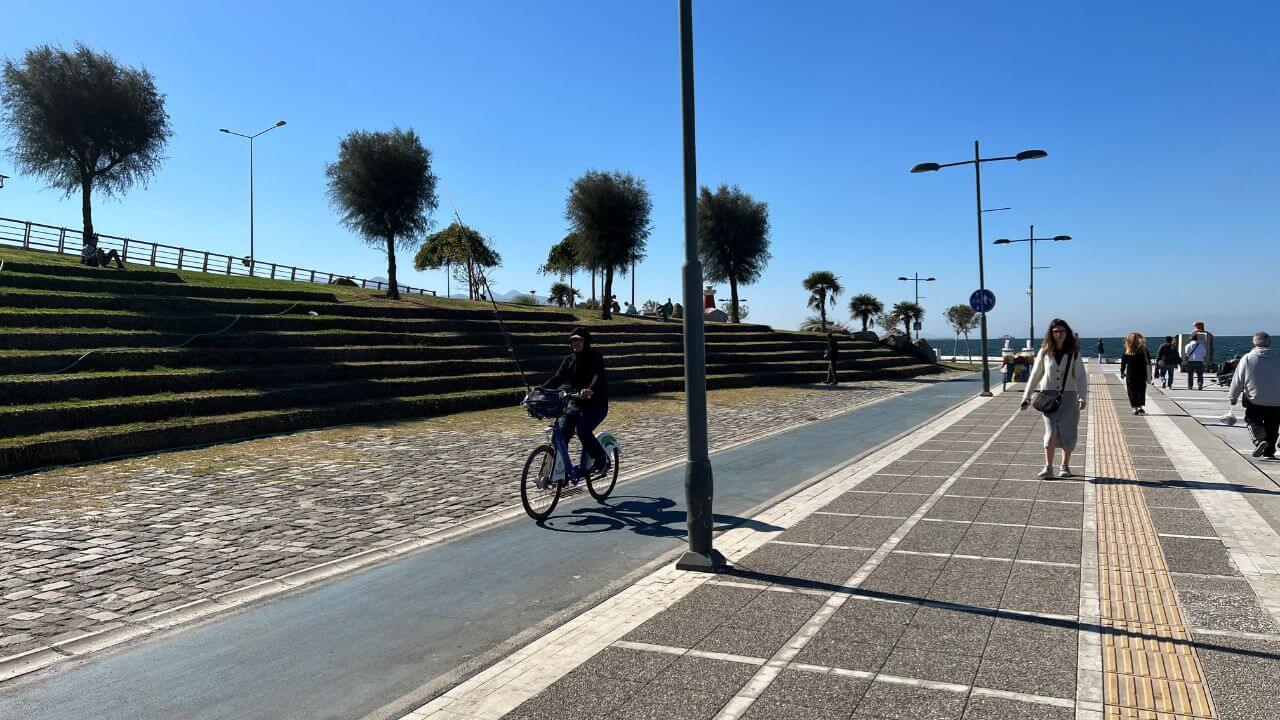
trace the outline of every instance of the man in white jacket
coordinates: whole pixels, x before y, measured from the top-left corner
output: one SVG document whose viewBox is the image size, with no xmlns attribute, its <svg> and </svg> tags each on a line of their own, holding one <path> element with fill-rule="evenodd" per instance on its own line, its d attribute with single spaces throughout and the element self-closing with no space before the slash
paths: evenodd
<svg viewBox="0 0 1280 720">
<path fill-rule="evenodd" d="M 1204 373 L 1206 361 L 1208 354 L 1208 347 L 1201 334 L 1195 332 L 1192 336 L 1191 341 L 1186 344 L 1183 350 L 1183 358 L 1186 366 L 1187 386 L 1188 391 L 1193 388 L 1193 378 L 1198 380 L 1198 390 L 1204 390 Z"/>
<path fill-rule="evenodd" d="M 1245 420 L 1249 427 L 1255 447 L 1253 457 L 1275 458 L 1277 446 L 1277 436 L 1280 431 L 1280 355 L 1272 350 L 1270 334 L 1258 331 L 1253 337 L 1253 349 L 1241 359 L 1234 372 L 1229 394 L 1230 403 L 1234 406 L 1243 395 L 1245 411 Z"/>
</svg>

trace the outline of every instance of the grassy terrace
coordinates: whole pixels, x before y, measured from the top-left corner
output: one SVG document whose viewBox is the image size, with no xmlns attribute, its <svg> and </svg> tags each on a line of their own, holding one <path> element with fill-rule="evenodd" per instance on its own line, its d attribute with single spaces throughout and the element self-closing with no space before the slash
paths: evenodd
<svg viewBox="0 0 1280 720">
<path fill-rule="evenodd" d="M 367 289 L 129 266 L 127 271 L 83 267 L 72 257 L 0 248 L 0 414 L 0 474 L 44 466 L 342 424 L 427 416 L 515 404 L 523 392 L 489 304 L 414 295 L 394 303 Z M 564 355 L 567 330 L 579 324 L 591 325 L 609 357 L 612 393 L 623 395 L 679 391 L 683 385 L 681 325 L 622 316 L 603 322 L 598 311 L 505 305 L 501 309 L 521 363 L 535 383 L 546 377 Z M 723 388 L 815 382 L 825 376 L 821 336 L 752 325 L 709 325 L 707 337 L 708 385 Z M 846 343 L 842 369 L 847 380 L 907 377 L 939 370 L 870 343 Z M 86 354 L 70 371 L 57 373 Z"/>
</svg>

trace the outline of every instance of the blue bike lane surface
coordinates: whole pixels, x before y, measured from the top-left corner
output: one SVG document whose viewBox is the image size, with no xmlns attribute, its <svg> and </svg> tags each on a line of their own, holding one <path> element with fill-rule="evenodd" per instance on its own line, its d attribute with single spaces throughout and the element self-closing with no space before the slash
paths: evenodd
<svg viewBox="0 0 1280 720">
<path fill-rule="evenodd" d="M 584 494 L 564 500 L 541 526 L 521 516 L 381 565 L 94 656 L 0 685 L 0 717 L 41 719 L 91 717 L 104 720 L 144 718 L 239 719 L 398 717 L 506 652 L 619 589 L 649 565 L 686 544 L 682 463 L 621 483 L 603 506 Z M 935 384 L 714 454 L 716 530 L 753 522 L 749 516 L 767 503 L 911 430 L 979 392 L 978 374 Z M 622 438 L 624 473 L 626 437 Z"/>
</svg>

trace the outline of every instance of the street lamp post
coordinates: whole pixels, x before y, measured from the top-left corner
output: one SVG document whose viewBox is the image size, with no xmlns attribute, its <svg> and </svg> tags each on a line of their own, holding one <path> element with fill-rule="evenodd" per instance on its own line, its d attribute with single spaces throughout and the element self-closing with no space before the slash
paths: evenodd
<svg viewBox="0 0 1280 720">
<path fill-rule="evenodd" d="M 922 282 L 929 282 L 937 280 L 933 277 L 921 278 L 917 271 L 912 277 L 898 276 L 899 281 L 914 281 L 914 288 L 915 304 L 919 305 L 920 296 L 919 293 L 919 284 Z M 919 329 L 916 329 L 916 339 L 919 340 Z"/>
<path fill-rule="evenodd" d="M 1036 269 L 1048 269 L 1048 266 L 1034 266 L 1034 248 L 1036 242 L 1045 241 L 1051 241 L 1058 242 L 1071 240 L 1071 236 L 1064 235 L 1036 238 L 1034 232 L 1034 225 L 1030 225 L 1030 230 L 1028 238 L 1020 239 L 1013 239 L 1003 238 L 996 240 L 993 244 L 1002 245 L 1023 242 L 1029 243 L 1029 287 L 1028 291 L 1029 299 L 1029 324 L 1028 347 L 1033 346 L 1035 341 L 1034 320 L 1034 275 Z"/>
<path fill-rule="evenodd" d="M 250 275 L 254 274 L 255 253 L 254 242 L 254 139 L 276 128 L 286 125 L 286 121 L 282 120 L 259 132 L 249 135 L 231 131 L 225 128 L 220 128 L 220 132 L 244 138 L 249 140 L 250 167 L 250 253 L 249 257 Z"/>
<path fill-rule="evenodd" d="M 986 158 L 980 156 L 979 140 L 974 140 L 974 159 L 949 163 L 920 163 L 911 168 L 911 173 L 932 172 L 948 167 L 972 164 L 974 168 L 976 193 L 979 278 L 979 291 L 985 294 L 985 275 L 983 255 L 983 235 L 980 167 L 982 163 L 1009 160 L 1021 161 L 1046 157 L 1047 151 L 1036 149 L 1022 151 L 1013 156 L 1005 156 Z M 991 396 L 988 368 L 988 327 L 986 313 L 981 313 L 982 376 L 983 384 L 982 396 Z"/>
<path fill-rule="evenodd" d="M 713 489 L 712 468 L 708 453 L 704 332 L 704 314 L 698 310 L 702 305 L 703 271 L 698 252 L 697 194 L 693 62 L 692 0 L 679 0 L 679 28 L 680 32 L 685 259 L 683 271 L 683 293 L 686 310 L 683 321 L 686 397 L 687 453 L 685 472 L 688 548 L 676 564 L 677 569 L 714 573 L 724 567 L 724 557 L 712 547 L 713 517 L 712 513 Z"/>
</svg>

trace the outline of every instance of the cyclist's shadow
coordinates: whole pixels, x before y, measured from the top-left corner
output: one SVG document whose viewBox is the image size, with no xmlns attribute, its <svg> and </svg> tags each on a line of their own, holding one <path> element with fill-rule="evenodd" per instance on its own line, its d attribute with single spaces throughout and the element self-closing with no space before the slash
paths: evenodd
<svg viewBox="0 0 1280 720">
<path fill-rule="evenodd" d="M 537 524 L 543 527 L 557 532 L 580 533 L 595 533 L 628 530 L 640 535 L 655 537 L 682 538 L 687 536 L 686 526 L 687 514 L 683 509 L 677 509 L 675 501 L 668 498 L 641 496 L 614 496 L 600 505 L 578 508 L 567 514 L 553 516 Z M 719 532 L 744 526 L 757 531 L 778 531 L 784 528 L 748 518 L 713 513 L 714 532 Z"/>
</svg>

